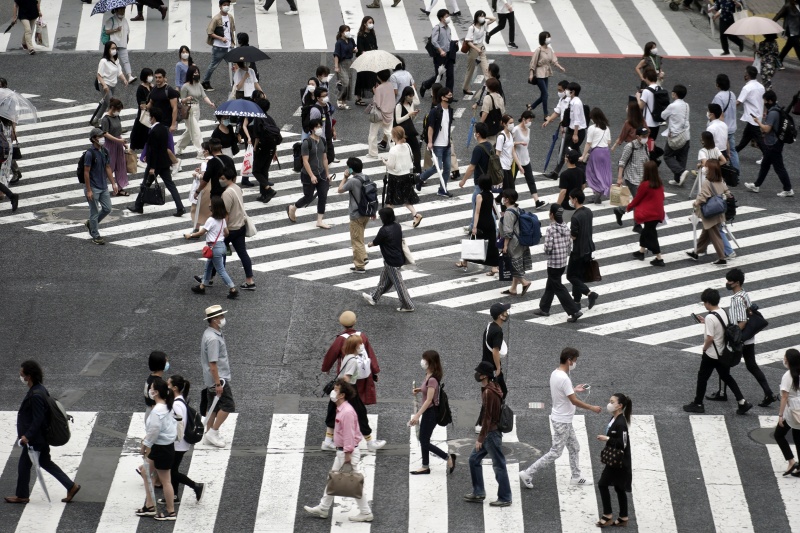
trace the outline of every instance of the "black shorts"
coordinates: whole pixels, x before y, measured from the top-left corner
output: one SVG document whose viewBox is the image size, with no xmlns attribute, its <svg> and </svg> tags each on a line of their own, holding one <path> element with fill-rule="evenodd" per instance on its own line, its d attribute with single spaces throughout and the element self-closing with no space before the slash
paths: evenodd
<svg viewBox="0 0 800 533">
<path fill-rule="evenodd" d="M 160 445 L 154 444 L 151 448 L 148 458 L 153 461 L 156 469 L 159 470 L 170 470 L 172 466 L 174 457 L 174 443 L 166 445 Z"/>
<path fill-rule="evenodd" d="M 223 392 L 217 403 L 214 412 L 216 413 L 221 410 L 227 413 L 231 413 L 235 412 L 235 403 L 230 385 L 228 381 L 226 381 L 223 388 Z M 202 389 L 201 396 L 200 410 L 201 416 L 205 416 L 213 401 L 216 394 L 215 387 L 211 387 Z"/>
</svg>

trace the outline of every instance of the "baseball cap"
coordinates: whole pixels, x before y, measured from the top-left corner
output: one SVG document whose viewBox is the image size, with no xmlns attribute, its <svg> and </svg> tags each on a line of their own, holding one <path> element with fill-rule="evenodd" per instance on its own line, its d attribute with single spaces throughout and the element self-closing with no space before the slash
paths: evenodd
<svg viewBox="0 0 800 533">
<path fill-rule="evenodd" d="M 490 309 L 490 314 L 493 319 L 497 319 L 501 314 L 510 309 L 511 304 L 501 303 L 503 302 L 497 302 L 492 305 Z"/>
</svg>

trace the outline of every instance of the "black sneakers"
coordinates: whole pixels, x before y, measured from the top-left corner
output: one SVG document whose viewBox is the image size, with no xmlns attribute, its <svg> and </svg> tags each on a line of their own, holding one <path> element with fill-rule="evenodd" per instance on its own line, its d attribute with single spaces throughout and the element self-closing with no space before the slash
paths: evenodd
<svg viewBox="0 0 800 533">
<path fill-rule="evenodd" d="M 683 406 L 683 410 L 686 412 L 693 413 L 698 413 L 700 414 L 705 412 L 704 406 L 701 404 L 690 403 Z"/>
<path fill-rule="evenodd" d="M 773 395 L 769 396 L 765 396 L 765 398 L 758 405 L 761 407 L 768 407 L 773 403 L 779 401 L 779 400 L 780 399 Z"/>
<path fill-rule="evenodd" d="M 595 304 L 595 303 L 599 296 L 598 294 L 594 292 L 590 292 L 587 297 L 588 297 L 588 309 L 591 309 Z"/>
<path fill-rule="evenodd" d="M 743 415 L 747 413 L 753 406 L 753 405 L 746 401 L 742 404 L 739 404 L 738 408 L 737 409 L 736 414 L 741 415 Z"/>
<path fill-rule="evenodd" d="M 203 82 L 201 85 L 206 92 L 212 92 L 215 90 L 210 84 L 210 82 Z"/>
</svg>

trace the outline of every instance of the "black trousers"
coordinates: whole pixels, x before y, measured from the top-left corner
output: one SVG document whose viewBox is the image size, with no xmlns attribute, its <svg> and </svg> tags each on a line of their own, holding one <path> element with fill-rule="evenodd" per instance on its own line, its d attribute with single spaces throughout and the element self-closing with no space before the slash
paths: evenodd
<svg viewBox="0 0 800 533">
<path fill-rule="evenodd" d="M 781 50 L 779 56 L 780 61 L 782 62 L 788 54 L 793 47 L 798 58 L 800 58 L 800 36 L 789 36 L 787 39 L 785 44 Z"/>
<path fill-rule="evenodd" d="M 784 426 L 776 425 L 774 433 L 774 437 L 784 456 L 787 461 L 794 458 L 789 444 L 785 436 L 791 431 L 796 449 L 800 455 L 800 430 L 796 429 L 790 428 L 784 420 Z"/>
<path fill-rule="evenodd" d="M 448 459 L 448 454 L 436 446 L 430 443 L 431 437 L 436 425 L 438 408 L 432 404 L 423 414 L 419 422 L 420 426 L 419 436 L 419 440 L 422 458 L 422 463 L 423 467 L 429 467 L 429 455 L 431 452 L 444 460 Z"/>
<path fill-rule="evenodd" d="M 297 11 L 297 7 L 295 1 L 296 0 L 287 0 L 288 5 L 289 3 L 290 10 L 295 11 Z M 265 10 L 269 10 L 273 4 L 274 4 L 275 0 L 266 0 L 265 5 L 263 6 Z"/>
<path fill-rule="evenodd" d="M 406 135 L 406 141 L 411 149 L 412 153 L 413 161 L 413 171 L 418 174 L 422 172 L 421 165 L 421 149 L 418 135 Z"/>
<path fill-rule="evenodd" d="M 254 157 L 252 173 L 254 178 L 259 182 L 259 195 L 264 196 L 269 187 L 268 183 L 269 179 L 269 170 L 274 154 L 274 147 L 264 147 L 260 142 L 254 153 Z"/>
<path fill-rule="evenodd" d="M 179 484 L 182 484 L 193 489 L 194 489 L 196 485 L 195 482 L 179 471 L 179 468 L 186 451 L 175 451 L 173 462 L 171 468 L 171 483 L 176 497 L 178 493 Z"/>
<path fill-rule="evenodd" d="M 701 359 L 701 364 L 698 371 L 696 391 L 696 395 L 694 401 L 695 404 L 703 404 L 703 402 L 707 386 L 707 382 L 715 369 L 720 378 L 731 390 L 734 394 L 737 401 L 741 400 L 744 398 L 735 380 L 730 374 L 730 369 L 725 365 L 720 363 L 718 359 L 714 359 L 708 356 L 704 353 Z M 712 351 L 715 348 L 711 347 Z"/>
<path fill-rule="evenodd" d="M 573 300 L 577 303 L 580 303 L 582 295 L 587 295 L 591 292 L 589 287 L 585 283 L 584 279 L 587 265 L 591 259 L 591 255 L 581 256 L 574 252 L 569 255 L 569 258 L 566 273 L 567 280 L 571 283 Z"/>
<path fill-rule="evenodd" d="M 783 143 L 779 140 L 773 145 L 761 144 L 763 157 L 759 171 L 758 177 L 754 185 L 760 187 L 764 181 L 770 169 L 773 168 L 781 183 L 784 191 L 792 190 L 790 178 L 785 166 L 783 158 Z"/>
<path fill-rule="evenodd" d="M 427 90 L 435 83 L 438 75 L 438 70 L 440 66 L 444 65 L 445 69 L 445 85 L 448 89 L 453 90 L 454 82 L 454 67 L 455 61 L 451 59 L 449 53 L 442 57 L 438 55 L 433 58 L 434 68 L 434 75 L 423 82 L 423 87 Z"/>
<path fill-rule="evenodd" d="M 14 193 L 6 186 L 1 183 L 0 184 L 0 192 L 1 192 L 10 198 L 14 196 Z"/>
<path fill-rule="evenodd" d="M 317 214 L 324 214 L 326 206 L 327 196 L 330 185 L 329 180 L 317 178 L 317 184 L 307 183 L 302 183 L 302 188 L 304 196 L 294 204 L 296 208 L 301 208 L 307 206 L 313 201 L 314 193 L 318 195 Z"/>
<path fill-rule="evenodd" d="M 727 19 L 722 16 L 719 21 L 720 42 L 724 53 L 730 53 L 728 41 L 730 40 L 741 48 L 744 44 L 742 39 L 740 37 L 732 35 L 728 35 L 724 32 L 735 22 L 733 18 Z"/>
<path fill-rule="evenodd" d="M 564 157 L 570 148 L 580 152 L 580 147 L 585 139 L 586 129 L 580 129 L 578 132 L 578 139 L 577 143 L 573 141 L 574 130 L 567 128 L 563 152 L 554 171 L 559 174 L 564 164 Z"/>
<path fill-rule="evenodd" d="M 568 315 L 572 315 L 576 313 L 580 310 L 580 306 L 576 304 L 565 287 L 562 282 L 562 276 L 566 267 L 557 268 L 547 267 L 547 280 L 544 292 L 541 297 L 539 307 L 542 311 L 549 312 L 552 304 L 553 298 L 557 297 L 564 310 Z"/>
<path fill-rule="evenodd" d="M 758 126 L 747 123 L 744 128 L 741 140 L 736 147 L 736 151 L 740 153 L 749 145 L 751 141 L 755 140 L 759 147 L 759 149 L 763 151 L 762 144 L 762 134 L 760 129 Z"/>
<path fill-rule="evenodd" d="M 39 464 L 41 468 L 50 474 L 69 491 L 73 487 L 74 483 L 52 460 L 50 454 L 50 447 L 45 444 L 40 444 L 34 448 L 39 454 Z M 30 494 L 30 480 L 31 470 L 33 465 L 29 456 L 27 446 L 24 446 L 18 462 L 18 474 L 16 490 L 16 496 L 19 498 L 29 498 Z"/>
<path fill-rule="evenodd" d="M 515 16 L 514 12 L 506 14 L 497 13 L 498 19 L 497 24 L 495 28 L 489 32 L 487 36 L 490 37 L 504 29 L 507 22 L 509 26 L 509 43 L 515 43 Z"/>
<path fill-rule="evenodd" d="M 252 262 L 247 251 L 246 244 L 246 225 L 236 230 L 229 230 L 229 235 L 223 240 L 226 244 L 230 243 L 236 252 L 241 261 L 243 269 L 247 278 L 253 277 Z"/>
<path fill-rule="evenodd" d="M 755 344 L 745 344 L 743 347 L 743 360 L 748 371 L 754 376 L 764 392 L 765 397 L 770 397 L 774 395 L 769 384 L 760 366 L 757 364 L 755 354 Z M 724 392 L 724 384 L 720 378 L 719 385 L 719 390 Z"/>
<path fill-rule="evenodd" d="M 660 247 L 658 239 L 657 228 L 659 221 L 644 222 L 640 236 L 639 243 L 640 247 L 644 248 L 655 254 L 660 254 Z"/>
<path fill-rule="evenodd" d="M 142 186 L 147 187 L 154 181 L 154 177 L 150 175 L 150 171 L 154 170 L 154 175 L 161 178 L 166 188 L 170 193 L 173 200 L 178 211 L 183 211 L 184 209 L 178 190 L 172 179 L 170 167 L 155 169 L 148 166 L 145 170 L 144 177 L 142 181 Z M 141 189 L 135 201 L 135 209 L 142 210 L 144 206 L 144 199 Z"/>
<path fill-rule="evenodd" d="M 608 485 L 598 484 L 598 490 L 600 494 L 603 507 L 603 515 L 611 515 L 613 512 L 611 501 L 610 488 Z M 618 499 L 619 507 L 619 517 L 628 518 L 628 504 L 627 495 L 625 489 L 621 487 L 614 487 Z"/>
<path fill-rule="evenodd" d="M 531 162 L 527 164 L 522 166 L 521 169 L 528 187 L 531 195 L 537 194 L 537 189 L 531 166 Z M 517 168 L 518 172 L 520 169 L 518 166 Z M 514 176 L 514 180 L 517 178 Z"/>
<path fill-rule="evenodd" d="M 368 420 L 366 407 L 357 393 L 353 398 L 348 401 L 354 409 L 357 415 L 359 424 L 359 430 L 364 437 L 370 436 L 372 432 Z M 334 428 L 335 424 L 336 410 L 336 403 L 329 401 L 328 404 L 326 419 L 326 427 L 330 428 Z M 355 389 L 355 384 L 352 385 Z"/>
</svg>

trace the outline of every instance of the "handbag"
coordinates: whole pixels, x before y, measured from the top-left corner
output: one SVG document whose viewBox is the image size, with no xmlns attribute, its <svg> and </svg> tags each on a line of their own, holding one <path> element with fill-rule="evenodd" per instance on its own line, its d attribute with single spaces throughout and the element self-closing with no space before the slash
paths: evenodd
<svg viewBox="0 0 800 533">
<path fill-rule="evenodd" d="M 470 47 L 467 40 L 465 39 L 462 43 L 460 49 L 461 53 L 468 54 L 470 50 Z"/>
<path fill-rule="evenodd" d="M 725 213 L 727 209 L 727 203 L 721 194 L 715 194 L 708 199 L 705 203 L 701 205 L 701 211 L 703 218 L 707 219 Z"/>
<path fill-rule="evenodd" d="M 461 259 L 468 261 L 477 261 L 482 262 L 486 260 L 486 258 L 488 247 L 488 241 L 484 240 L 479 240 L 474 236 L 472 236 L 468 239 L 463 239 L 461 242 Z"/>
<path fill-rule="evenodd" d="M 211 246 L 205 245 L 202 250 L 202 257 L 210 260 L 213 256 L 213 248 L 216 244 L 220 236 L 224 231 L 224 226 L 222 226 L 219 231 L 217 237 Z"/>
<path fill-rule="evenodd" d="M 383 122 L 383 114 L 377 106 L 373 101 L 367 106 L 366 111 L 369 117 L 369 123 L 379 123 Z"/>
<path fill-rule="evenodd" d="M 336 381 L 340 378 L 341 372 L 346 364 L 351 360 L 346 358 L 343 359 L 341 364 L 340 369 L 335 378 L 329 381 L 323 388 L 323 392 L 326 396 L 330 394 L 330 392 L 334 390 L 335 385 Z"/>
<path fill-rule="evenodd" d="M 126 166 L 126 170 L 128 174 L 135 174 L 138 169 L 138 165 L 137 156 L 134 152 L 130 150 L 126 150 L 125 154 Z"/>
<path fill-rule="evenodd" d="M 143 199 L 143 203 L 149 205 L 165 205 L 166 201 L 165 192 L 165 188 L 163 184 L 158 182 L 157 178 L 154 176 L 153 182 L 149 185 L 141 185 Z"/>
<path fill-rule="evenodd" d="M 43 21 L 42 17 L 39 17 L 36 22 L 35 41 L 36 44 L 49 49 L 50 44 L 48 28 L 46 22 Z"/>
<path fill-rule="evenodd" d="M 501 281 L 512 281 L 512 274 L 511 257 L 507 255 L 501 253 L 499 256 L 499 263 L 498 267 L 499 279 Z"/>
<path fill-rule="evenodd" d="M 624 464 L 624 450 L 619 449 L 608 445 L 601 450 L 600 459 L 601 463 L 611 468 L 623 468 Z"/>
<path fill-rule="evenodd" d="M 416 262 L 404 238 L 400 240 L 403 253 L 405 260 L 405 264 L 415 265 Z"/>
<path fill-rule="evenodd" d="M 242 177 L 252 176 L 253 163 L 254 159 L 254 152 L 252 144 L 248 144 L 244 154 L 242 165 Z"/>
<path fill-rule="evenodd" d="M 733 15 L 734 21 L 738 21 L 743 19 L 749 17 L 749 12 L 744 9 L 740 9 L 742 10 L 735 11 Z"/>
<path fill-rule="evenodd" d="M 679 150 L 685 146 L 689 139 L 689 128 L 673 136 L 669 136 L 667 140 L 668 146 L 673 150 Z"/>
<path fill-rule="evenodd" d="M 246 228 L 245 232 L 245 236 L 249 238 L 255 236 L 258 232 L 257 228 L 255 224 L 249 217 L 245 217 L 245 224 Z"/>
<path fill-rule="evenodd" d="M 586 268 L 584 277 L 584 281 L 588 283 L 601 282 L 602 278 L 598 261 L 594 259 L 590 259 L 586 264 Z"/>
<path fill-rule="evenodd" d="M 760 312 L 756 304 L 752 304 L 747 310 L 748 317 L 745 326 L 742 330 L 742 341 L 746 341 L 751 339 L 762 330 L 768 327 L 769 323 Z"/>
<path fill-rule="evenodd" d="M 329 495 L 359 499 L 363 496 L 364 480 L 364 474 L 355 471 L 350 463 L 346 463 L 337 471 L 331 470 L 328 474 L 328 479 L 326 487 L 326 494 Z"/>
<path fill-rule="evenodd" d="M 625 207 L 630 203 L 631 198 L 631 194 L 629 188 L 625 186 L 612 185 L 610 190 L 609 201 L 610 205 L 614 206 Z"/>
<path fill-rule="evenodd" d="M 151 125 L 150 122 L 151 116 L 150 118 L 150 113 L 149 111 L 145 109 L 140 112 L 140 116 L 139 117 L 138 122 L 144 126 L 149 129 Z"/>
</svg>

